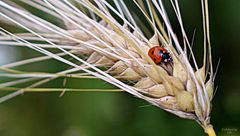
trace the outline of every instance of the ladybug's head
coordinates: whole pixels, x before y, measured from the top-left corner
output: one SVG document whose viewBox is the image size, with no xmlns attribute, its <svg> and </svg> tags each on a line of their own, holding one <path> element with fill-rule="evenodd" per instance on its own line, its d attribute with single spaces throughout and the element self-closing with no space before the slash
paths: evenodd
<svg viewBox="0 0 240 136">
<path fill-rule="evenodd" d="M 162 53 L 162 57 L 163 61 L 164 62 L 166 63 L 173 62 L 173 60 L 169 53 L 170 52 L 166 52 Z"/>
</svg>

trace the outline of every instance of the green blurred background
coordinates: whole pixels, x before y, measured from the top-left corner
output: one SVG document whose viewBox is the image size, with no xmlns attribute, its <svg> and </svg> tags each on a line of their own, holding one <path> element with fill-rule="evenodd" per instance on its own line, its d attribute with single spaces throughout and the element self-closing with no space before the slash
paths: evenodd
<svg viewBox="0 0 240 136">
<path fill-rule="evenodd" d="M 178 135 L 191 136 L 200 136 L 205 135 L 202 129 L 196 122 L 179 118 L 130 95 L 122 92 L 115 93 L 97 92 L 68 92 L 59 98 L 60 93 L 27 93 L 0 104 L 0 136 L 123 136 L 174 136 Z M 213 101 L 213 108 L 211 116 L 211 122 L 219 136 L 240 136 L 240 69 L 240 0 L 210 0 L 209 6 L 210 16 L 212 46 L 214 58 L 215 67 L 219 58 L 221 58 L 221 62 L 215 84 L 218 88 L 216 95 Z M 183 18 L 188 35 L 192 36 L 194 29 L 196 29 L 196 36 L 193 48 L 197 55 L 202 51 L 201 46 L 202 45 L 201 14 L 200 0 L 179 0 Z M 112 86 L 104 82 L 97 80 L 81 80 L 69 79 L 67 86 L 74 88 L 86 88 L 90 87 L 97 88 L 112 88 Z M 43 71 L 52 72 L 67 68 L 55 61 L 48 61 L 48 63 L 44 62 L 21 68 L 29 70 L 37 68 Z M 0 46 L 1 50 L 8 50 L 8 52 L 1 52 L 1 63 L 6 63 L 4 58 L 11 59 L 11 54 L 15 54 L 20 58 L 25 58 L 29 57 L 27 53 L 32 52 L 28 49 L 14 50 L 12 47 Z M 63 78 L 52 82 L 45 86 L 61 87 Z M 177 26 L 175 22 L 173 17 L 173 26 Z M 1 95 L 7 94 L 2 92 Z"/>
</svg>

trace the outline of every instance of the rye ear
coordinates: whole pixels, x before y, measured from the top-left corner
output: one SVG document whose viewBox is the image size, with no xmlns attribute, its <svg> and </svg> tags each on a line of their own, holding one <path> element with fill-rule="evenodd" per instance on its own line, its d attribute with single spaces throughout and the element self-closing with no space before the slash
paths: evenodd
<svg viewBox="0 0 240 136">
<path fill-rule="evenodd" d="M 2 76 L 11 77 L 17 77 L 21 79 L 0 84 L 1 89 L 12 90 L 6 87 L 34 81 L 33 85 L 27 86 L 0 98 L 0 103 L 25 92 L 31 91 L 49 91 L 52 89 L 37 89 L 37 87 L 54 79 L 60 77 L 89 78 L 98 78 L 115 86 L 120 89 L 110 91 L 125 91 L 158 107 L 182 118 L 191 119 L 197 121 L 204 129 L 209 136 L 216 136 L 210 121 L 211 103 L 213 98 L 214 82 L 214 73 L 212 63 L 211 47 L 210 43 L 209 24 L 208 5 L 207 0 L 201 0 L 202 4 L 204 39 L 204 49 L 203 66 L 198 66 L 187 36 L 184 27 L 179 5 L 177 0 L 170 0 L 181 30 L 183 44 L 179 41 L 175 31 L 172 27 L 163 3 L 161 0 L 143 1 L 133 1 L 136 6 L 147 21 L 148 22 L 141 22 L 139 16 L 134 13 L 124 2 L 115 0 L 111 4 L 104 0 L 84 0 L 72 2 L 66 1 L 40 0 L 29 1 L 21 0 L 21 4 L 0 1 L 0 19 L 23 29 L 28 33 L 13 33 L 0 26 L 0 44 L 27 47 L 44 55 L 43 56 L 24 60 L 1 66 L 0 69 L 7 73 Z M 72 68 L 54 73 L 40 73 L 37 68 L 34 72 L 27 72 L 14 70 L 14 67 L 43 61 L 53 59 L 61 62 Z M 162 62 L 157 65 L 154 62 L 148 55 L 148 50 L 154 46 L 160 46 L 168 51 L 173 62 Z M 43 19 L 20 6 L 23 3 L 42 11 L 52 17 L 54 21 Z M 73 89 L 60 89 L 57 91 L 77 91 Z M 60 22 L 61 25 L 53 23 L 53 21 Z M 149 30 L 153 30 L 153 34 L 150 36 Z M 146 23 L 151 27 L 146 28 Z M 191 56 L 191 61 L 187 56 Z"/>
</svg>

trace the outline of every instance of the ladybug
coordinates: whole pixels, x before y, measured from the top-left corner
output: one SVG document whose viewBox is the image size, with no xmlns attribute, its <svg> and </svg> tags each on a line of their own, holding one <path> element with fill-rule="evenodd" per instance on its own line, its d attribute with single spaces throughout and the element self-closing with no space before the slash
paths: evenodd
<svg viewBox="0 0 240 136">
<path fill-rule="evenodd" d="M 168 51 L 164 48 L 159 46 L 157 46 L 150 48 L 150 50 L 148 52 L 148 54 L 155 63 L 156 64 L 158 65 L 159 64 L 163 62 L 166 63 L 172 62 L 173 61 Z"/>
</svg>

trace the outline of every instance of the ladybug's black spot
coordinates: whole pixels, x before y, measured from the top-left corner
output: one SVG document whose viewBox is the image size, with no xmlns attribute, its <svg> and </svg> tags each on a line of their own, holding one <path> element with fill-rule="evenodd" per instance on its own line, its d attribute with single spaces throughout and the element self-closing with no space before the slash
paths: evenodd
<svg viewBox="0 0 240 136">
<path fill-rule="evenodd" d="M 153 54 L 151 55 L 154 55 L 154 51 L 150 52 Z"/>
<path fill-rule="evenodd" d="M 154 61 L 156 61 L 156 58 L 153 58 Z"/>
</svg>

